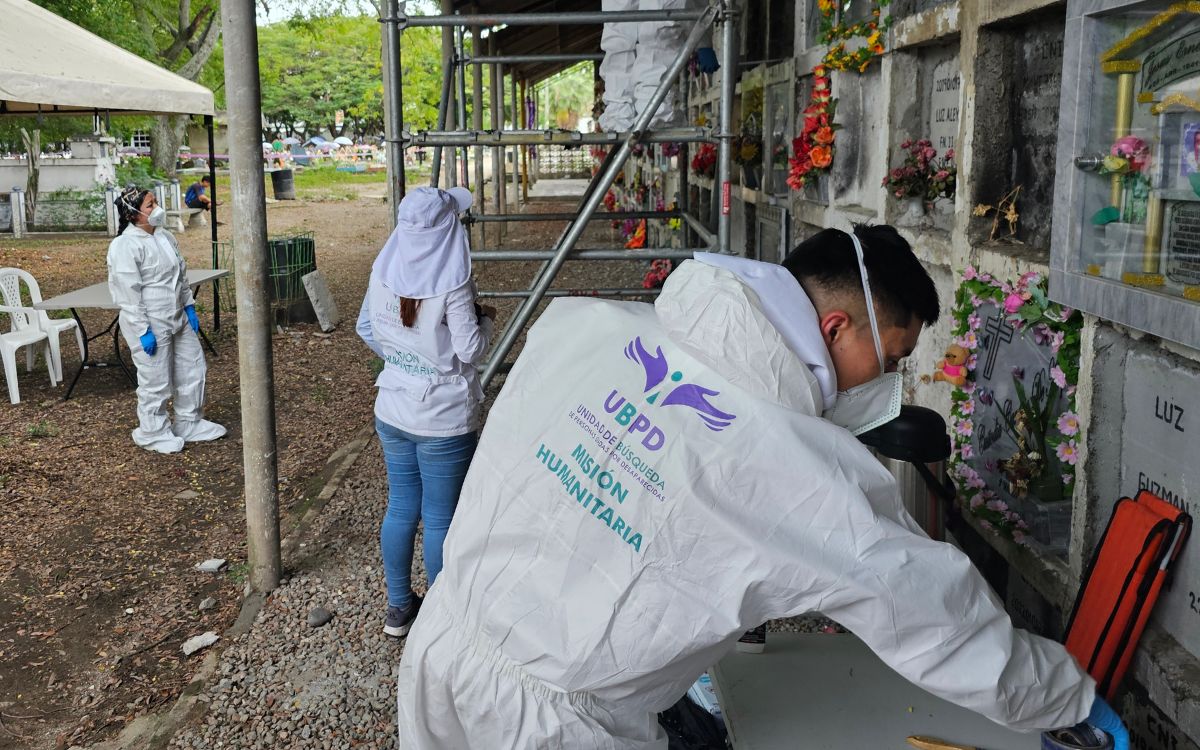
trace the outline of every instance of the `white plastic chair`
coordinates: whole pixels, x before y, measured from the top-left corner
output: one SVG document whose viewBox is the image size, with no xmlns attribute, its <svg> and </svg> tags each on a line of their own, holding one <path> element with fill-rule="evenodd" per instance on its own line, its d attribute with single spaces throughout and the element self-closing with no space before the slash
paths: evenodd
<svg viewBox="0 0 1200 750">
<path fill-rule="evenodd" d="M 0 358 L 3 364 L 10 402 L 15 404 L 20 402 L 17 380 L 16 352 L 25 346 L 27 371 L 32 371 L 36 353 L 35 345 L 42 343 L 44 347 L 43 354 L 46 361 L 52 387 L 57 385 L 60 379 L 61 363 L 58 354 L 57 331 L 51 333 L 49 328 L 42 328 L 42 318 L 48 318 L 45 313 L 23 305 L 20 293 L 20 282 L 25 281 L 29 287 L 33 303 L 41 301 L 40 292 L 33 277 L 20 269 L 6 268 L 0 270 L 0 296 L 5 304 L 0 304 L 0 313 L 9 314 L 11 332 L 0 333 Z M 70 324 L 74 326 L 76 321 L 70 320 Z"/>
<path fill-rule="evenodd" d="M 58 382 L 64 382 L 61 354 L 60 335 L 73 330 L 81 359 L 84 352 L 84 344 L 82 332 L 76 320 L 72 319 L 52 319 L 45 310 L 34 310 L 39 327 L 47 334 L 54 370 L 55 377 Z M 35 305 L 43 301 L 39 285 L 32 275 L 20 269 L 12 268 L 0 268 L 0 293 L 6 304 L 20 305 L 19 288 L 19 281 L 24 281 L 29 291 L 31 305 Z M 10 276 L 15 276 L 18 281 L 12 282 L 13 289 L 12 294 L 14 299 L 10 301 L 8 289 L 11 283 L 5 280 Z"/>
</svg>

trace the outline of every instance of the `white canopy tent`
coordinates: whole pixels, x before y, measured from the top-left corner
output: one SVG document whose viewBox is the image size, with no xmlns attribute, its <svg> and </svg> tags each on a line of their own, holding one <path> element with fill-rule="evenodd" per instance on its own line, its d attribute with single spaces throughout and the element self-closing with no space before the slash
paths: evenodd
<svg viewBox="0 0 1200 750">
<path fill-rule="evenodd" d="M 0 0 L 0 116 L 80 115 L 98 117 L 108 114 L 137 115 L 203 115 L 208 134 L 209 174 L 215 195 L 216 179 L 213 142 L 214 95 L 209 89 L 148 61 L 96 35 L 27 0 Z M 213 264 L 216 268 L 217 215 L 214 207 L 209 218 L 213 244 Z M 214 285 L 214 328 L 220 328 L 220 307 Z"/>
<path fill-rule="evenodd" d="M 210 90 L 139 57 L 26 0 L 0 0 L 0 115 L 30 115 L 59 113 L 97 114 L 103 112 L 130 114 L 193 114 L 210 116 L 214 114 L 213 94 Z"/>
</svg>

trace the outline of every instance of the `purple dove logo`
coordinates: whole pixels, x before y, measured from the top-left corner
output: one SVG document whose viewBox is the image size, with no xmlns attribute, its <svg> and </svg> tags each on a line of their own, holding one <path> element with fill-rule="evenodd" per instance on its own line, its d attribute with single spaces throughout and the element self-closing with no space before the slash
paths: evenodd
<svg viewBox="0 0 1200 750">
<path fill-rule="evenodd" d="M 672 373 L 661 347 L 656 347 L 653 355 L 648 351 L 638 336 L 627 345 L 624 351 L 626 357 L 642 366 L 645 374 L 645 385 L 642 394 L 651 394 L 645 400 L 660 407 L 683 406 L 692 409 L 710 430 L 719 432 L 729 426 L 736 417 L 717 408 L 707 399 L 718 396 L 720 392 L 692 383 L 680 383 L 684 376 L 679 370 Z M 665 391 L 665 396 L 658 402 Z"/>
</svg>

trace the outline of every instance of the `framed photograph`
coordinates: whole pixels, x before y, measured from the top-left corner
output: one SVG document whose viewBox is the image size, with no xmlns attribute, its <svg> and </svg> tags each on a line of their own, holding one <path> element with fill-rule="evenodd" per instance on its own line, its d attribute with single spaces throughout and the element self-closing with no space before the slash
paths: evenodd
<svg viewBox="0 0 1200 750">
<path fill-rule="evenodd" d="M 1187 177 L 1193 174 L 1200 173 L 1200 122 L 1184 122 L 1182 126 L 1182 136 L 1180 146 L 1180 176 Z"/>
</svg>

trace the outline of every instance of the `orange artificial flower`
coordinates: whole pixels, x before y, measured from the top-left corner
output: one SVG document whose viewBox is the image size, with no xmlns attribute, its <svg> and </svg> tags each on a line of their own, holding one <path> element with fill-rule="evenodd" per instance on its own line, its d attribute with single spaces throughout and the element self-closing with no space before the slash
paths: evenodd
<svg viewBox="0 0 1200 750">
<path fill-rule="evenodd" d="M 814 167 L 820 169 L 828 168 L 831 164 L 832 160 L 832 149 L 828 146 L 815 146 L 810 153 L 810 159 Z"/>
<path fill-rule="evenodd" d="M 813 136 L 813 140 L 818 144 L 826 146 L 833 143 L 834 139 L 834 132 L 832 128 L 828 126 L 825 126 L 818 129 Z"/>
</svg>

